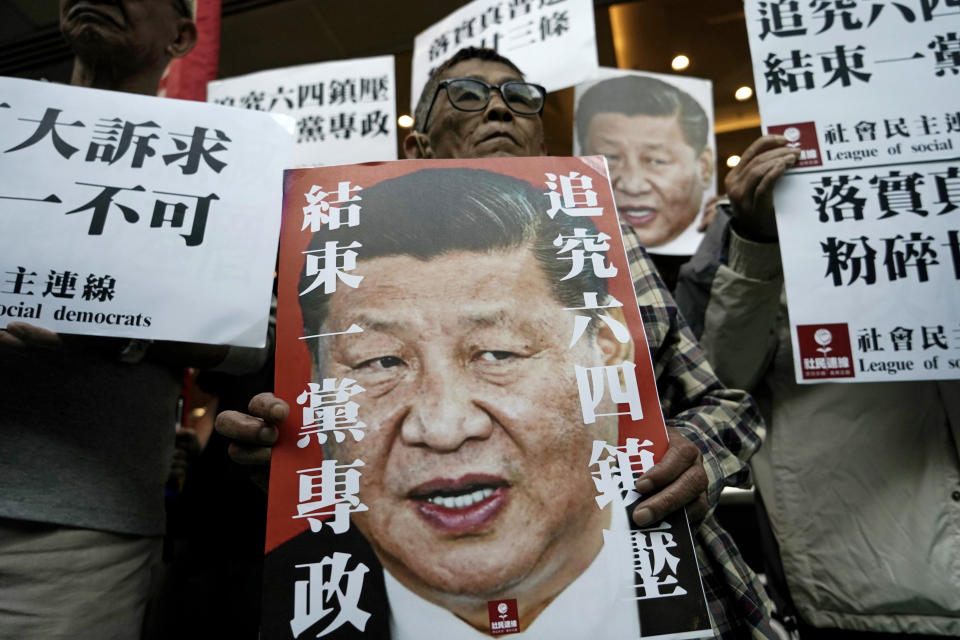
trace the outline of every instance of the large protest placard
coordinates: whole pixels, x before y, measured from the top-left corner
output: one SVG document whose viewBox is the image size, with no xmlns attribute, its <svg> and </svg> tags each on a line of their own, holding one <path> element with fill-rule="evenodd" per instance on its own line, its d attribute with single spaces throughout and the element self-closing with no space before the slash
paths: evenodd
<svg viewBox="0 0 960 640">
<path fill-rule="evenodd" d="M 960 155 L 960 117 L 953 97 L 960 60 L 958 56 L 957 24 L 960 19 L 960 5 L 936 0 L 909 0 L 849 4 L 841 7 L 833 3 L 778 2 L 748 0 L 745 4 L 757 98 L 765 131 L 786 135 L 803 153 L 797 169 L 820 167 L 827 169 L 864 165 L 951 159 Z"/>
<path fill-rule="evenodd" d="M 682 76 L 607 68 L 602 68 L 592 79 L 575 87 L 574 155 L 603 154 L 607 159 L 620 219 L 633 227 L 649 252 L 670 255 L 693 255 L 700 243 L 703 234 L 697 230 L 701 215 L 709 199 L 716 195 L 716 164 L 712 83 L 708 80 Z"/>
<path fill-rule="evenodd" d="M 775 200 L 798 382 L 854 382 L 960 378 L 960 210 L 960 112 L 956 101 L 960 56 L 957 27 L 960 5 L 948 0 L 909 0 L 863 3 L 807 3 L 747 1 L 745 7 L 759 105 L 765 132 L 781 134 L 801 153 L 798 163 L 779 180 Z"/>
<path fill-rule="evenodd" d="M 218 80 L 208 84 L 208 101 L 218 104 L 287 115 L 296 119 L 295 145 L 287 168 L 321 166 L 397 159 L 394 56 L 377 57 L 317 63 L 269 70 L 232 78 Z"/>
<path fill-rule="evenodd" d="M 474 0 L 415 36 L 411 90 L 411 113 L 415 110 L 417 100 L 431 73 L 461 48 L 472 46 L 491 48 L 508 58 L 522 70 L 528 80 L 542 85 L 551 92 L 572 86 L 592 76 L 598 67 L 593 7 L 591 0 Z"/>
<path fill-rule="evenodd" d="M 424 630 L 444 639 L 528 632 L 539 639 L 712 637 L 689 527 L 683 511 L 647 528 L 636 528 L 630 516 L 636 478 L 662 456 L 668 442 L 650 357 L 602 157 L 411 161 L 287 171 L 280 255 L 276 393 L 292 406 L 271 457 L 262 638 L 421 638 Z"/>
<path fill-rule="evenodd" d="M 292 123 L 288 119 L 205 104 L 0 77 L 0 237 L 3 241 L 0 271 L 0 327 L 18 320 L 65 333 L 255 346 L 264 345 L 279 228 L 283 162 L 288 156 Z"/>
</svg>

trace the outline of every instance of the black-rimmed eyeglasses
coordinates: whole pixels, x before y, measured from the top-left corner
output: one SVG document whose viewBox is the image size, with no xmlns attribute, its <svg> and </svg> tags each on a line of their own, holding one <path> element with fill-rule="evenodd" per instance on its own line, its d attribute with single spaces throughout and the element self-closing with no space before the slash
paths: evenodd
<svg viewBox="0 0 960 640">
<path fill-rule="evenodd" d="M 482 111 L 489 103 L 494 89 L 500 93 L 505 105 L 512 111 L 520 115 L 531 115 L 540 114 L 544 108 L 546 91 L 543 86 L 522 81 L 509 81 L 499 85 L 493 85 L 477 79 L 469 78 L 454 78 L 441 81 L 436 89 L 420 130 L 425 132 L 434 105 L 441 90 L 445 90 L 450 103 L 457 110 L 468 112 Z"/>
</svg>

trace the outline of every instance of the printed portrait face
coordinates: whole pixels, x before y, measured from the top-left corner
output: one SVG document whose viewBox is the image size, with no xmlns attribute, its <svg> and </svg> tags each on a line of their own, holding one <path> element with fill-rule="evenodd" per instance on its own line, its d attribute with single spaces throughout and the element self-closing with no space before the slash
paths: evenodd
<svg viewBox="0 0 960 640">
<path fill-rule="evenodd" d="M 542 122 L 539 115 L 519 115 L 508 108 L 499 92 L 494 90 L 487 108 L 477 112 L 467 112 L 456 109 L 451 105 L 445 90 L 440 90 L 429 116 L 426 131 L 430 140 L 433 158 L 471 158 L 536 156 L 545 154 Z M 460 78 L 473 78 L 498 86 L 505 82 L 523 80 L 519 73 L 502 63 L 471 58 L 454 65 L 443 74 L 443 79 Z"/>
<path fill-rule="evenodd" d="M 365 277 L 359 288 L 340 287 L 331 297 L 323 331 L 338 333 L 357 323 L 364 332 L 336 336 L 322 354 L 322 376 L 354 379 L 365 391 L 354 397 L 367 428 L 363 440 L 330 444 L 328 453 L 342 462 L 363 461 L 359 498 L 370 510 L 353 514 L 352 521 L 371 544 L 385 567 L 410 589 L 438 603 L 464 597 L 488 600 L 499 594 L 529 589 L 553 596 L 587 567 L 602 545 L 601 528 L 609 526 L 610 510 L 600 511 L 588 466 L 594 440 L 617 441 L 617 416 L 598 417 L 594 424 L 584 426 L 574 367 L 619 364 L 632 347 L 621 345 L 603 325 L 585 334 L 570 348 L 575 316 L 556 300 L 546 275 L 529 247 L 485 251 L 454 251 L 426 260 L 400 254 L 360 260 L 354 273 Z M 608 401 L 596 413 L 617 411 Z"/>
<path fill-rule="evenodd" d="M 587 132 L 587 154 L 604 154 L 608 162 L 617 208 L 622 220 L 633 226 L 643 244 L 648 247 L 660 246 L 674 239 L 695 220 L 700 211 L 705 189 L 709 188 L 713 169 L 712 151 L 708 148 L 698 154 L 685 140 L 678 118 L 673 115 L 627 115 L 620 113 L 598 113 L 591 119 Z"/>
</svg>

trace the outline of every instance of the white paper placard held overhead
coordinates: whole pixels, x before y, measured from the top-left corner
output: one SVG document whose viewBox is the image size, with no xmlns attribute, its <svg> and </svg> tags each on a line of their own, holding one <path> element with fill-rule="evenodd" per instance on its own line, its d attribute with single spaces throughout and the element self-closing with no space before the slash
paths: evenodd
<svg viewBox="0 0 960 640">
<path fill-rule="evenodd" d="M 266 333 L 280 219 L 283 163 L 289 157 L 291 119 L 198 103 L 0 77 L 0 258 L 0 327 L 17 320 L 66 333 L 262 347 Z"/>
<path fill-rule="evenodd" d="M 951 189 L 953 203 L 960 203 L 960 161 L 835 170 L 815 173 L 790 172 L 780 178 L 775 197 L 794 352 L 797 382 L 858 382 L 904 380 L 954 379 L 960 377 L 960 230 L 959 209 L 939 200 L 938 186 Z M 910 181 L 916 202 L 894 185 L 904 186 Z M 878 193 L 879 185 L 887 185 L 887 194 Z"/>
<path fill-rule="evenodd" d="M 392 55 L 367 58 L 318 63 L 275 69 L 214 81 L 208 84 L 208 101 L 229 106 L 288 115 L 296 119 L 295 140 L 291 159 L 286 168 L 322 166 L 397 159 L 394 59 Z"/>
<path fill-rule="evenodd" d="M 960 155 L 960 114 L 956 98 L 960 93 L 958 61 L 960 6 L 954 3 L 924 1 L 853 3 L 841 8 L 832 3 L 746 1 L 745 10 L 757 96 L 765 133 L 785 134 L 803 153 L 796 169 L 839 168 L 848 166 L 949 159 Z"/>
<path fill-rule="evenodd" d="M 767 133 L 781 134 L 801 154 L 796 165 L 779 180 L 774 195 L 789 314 L 796 379 L 800 383 L 928 380 L 960 378 L 960 113 L 957 108 L 957 26 L 960 10 L 955 2 L 819 3 L 746 1 L 745 10 L 762 122 Z"/>
<path fill-rule="evenodd" d="M 474 0 L 419 34 L 415 39 L 411 89 L 411 114 L 431 72 L 462 48 L 472 46 L 494 49 L 517 65 L 528 80 L 544 86 L 548 92 L 570 87 L 592 76 L 598 67 L 593 8 L 592 0 L 524 0 L 515 2 L 503 0 Z"/>
<path fill-rule="evenodd" d="M 573 146 L 575 155 L 606 155 L 620 219 L 634 227 L 646 249 L 652 253 L 671 255 L 693 255 L 704 235 L 697 230 L 706 202 L 716 195 L 716 150 L 712 83 L 708 80 L 686 76 L 606 68 L 600 68 L 593 78 L 576 86 Z"/>
</svg>

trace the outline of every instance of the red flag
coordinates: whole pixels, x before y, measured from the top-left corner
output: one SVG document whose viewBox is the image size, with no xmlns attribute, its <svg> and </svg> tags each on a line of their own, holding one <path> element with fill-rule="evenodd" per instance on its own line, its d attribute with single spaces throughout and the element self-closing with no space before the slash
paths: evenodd
<svg viewBox="0 0 960 640">
<path fill-rule="evenodd" d="M 193 50 L 186 56 L 172 61 L 161 79 L 158 92 L 158 96 L 202 101 L 206 101 L 207 83 L 217 78 L 221 14 L 221 0 L 198 0 L 196 23 L 198 31 L 198 41 Z"/>
</svg>

